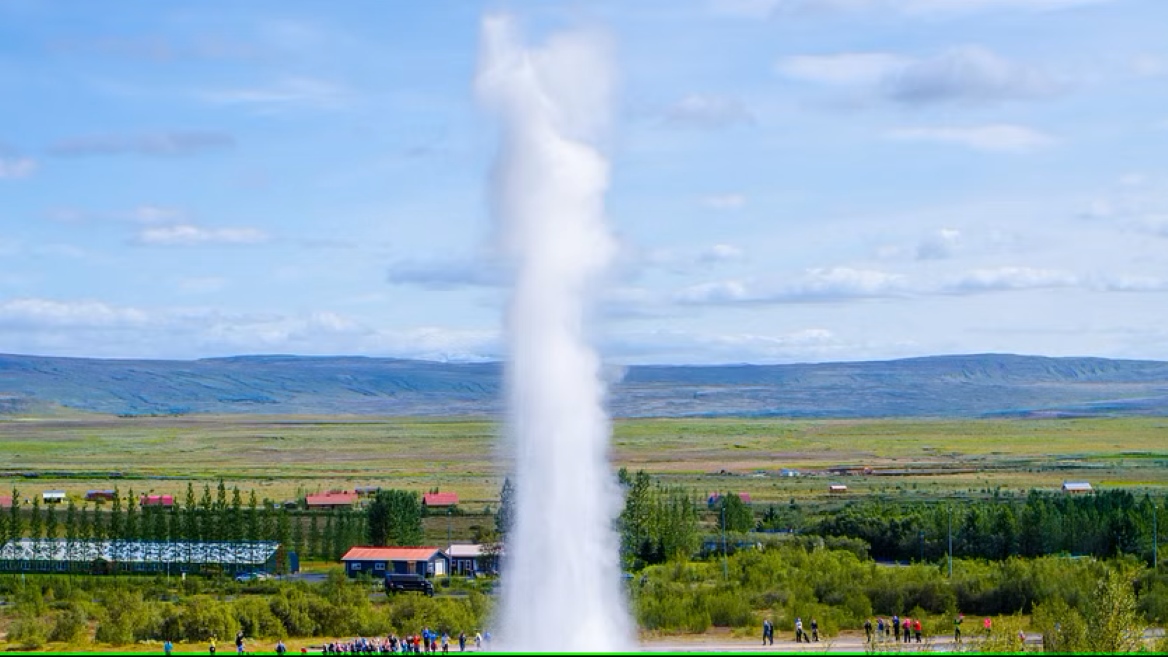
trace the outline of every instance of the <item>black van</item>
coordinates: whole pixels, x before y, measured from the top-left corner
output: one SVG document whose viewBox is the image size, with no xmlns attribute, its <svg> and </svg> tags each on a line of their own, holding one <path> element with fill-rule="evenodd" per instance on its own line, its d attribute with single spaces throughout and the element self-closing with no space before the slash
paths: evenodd
<svg viewBox="0 0 1168 657">
<path fill-rule="evenodd" d="M 387 594 L 392 593 L 413 591 L 423 593 L 428 596 L 434 596 L 434 589 L 432 583 L 423 576 L 418 574 L 406 574 L 390 573 L 385 576 L 385 591 Z"/>
</svg>

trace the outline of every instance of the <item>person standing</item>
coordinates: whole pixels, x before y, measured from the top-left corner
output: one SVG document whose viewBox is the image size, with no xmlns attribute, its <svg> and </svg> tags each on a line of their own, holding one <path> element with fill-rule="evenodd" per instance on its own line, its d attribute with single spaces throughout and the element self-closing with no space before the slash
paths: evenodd
<svg viewBox="0 0 1168 657">
<path fill-rule="evenodd" d="M 920 618 L 914 620 L 914 627 L 916 642 L 918 644 L 922 643 L 922 624 Z"/>
<path fill-rule="evenodd" d="M 464 631 L 460 631 L 458 639 L 459 643 L 459 648 L 460 652 L 464 652 L 466 647 L 466 642 L 467 638 Z"/>
<path fill-rule="evenodd" d="M 963 620 L 963 615 L 959 614 L 955 617 L 954 624 L 954 641 L 957 645 L 961 643 L 961 624 Z"/>
<path fill-rule="evenodd" d="M 286 646 L 282 640 L 279 640 L 275 648 L 277 655 L 281 657 L 286 654 L 287 650 Z"/>
<path fill-rule="evenodd" d="M 894 634 L 895 641 L 898 643 L 900 642 L 900 621 L 899 616 L 894 614 L 891 620 L 892 630 Z"/>
<path fill-rule="evenodd" d="M 172 642 L 168 639 L 166 639 L 163 644 L 164 654 L 168 657 L 172 654 L 173 650 L 173 646 Z"/>
<path fill-rule="evenodd" d="M 237 650 L 237 655 L 244 655 L 244 634 L 241 629 L 237 634 L 235 639 L 235 643 Z"/>
<path fill-rule="evenodd" d="M 800 618 L 797 617 L 795 625 L 795 637 L 796 643 L 803 643 L 803 624 Z"/>
<path fill-rule="evenodd" d="M 872 637 L 873 625 L 870 618 L 866 618 L 864 624 L 864 628 L 866 636 L 866 643 L 872 643 Z"/>
<path fill-rule="evenodd" d="M 768 645 L 768 640 L 771 646 L 773 644 L 773 626 L 770 618 L 765 618 L 763 624 L 763 645 Z"/>
<path fill-rule="evenodd" d="M 209 654 L 214 655 L 216 654 L 216 638 L 213 634 L 210 639 L 209 650 Z"/>
<path fill-rule="evenodd" d="M 816 619 L 812 618 L 810 624 L 811 631 L 812 641 L 817 642 L 819 641 L 818 625 Z"/>
</svg>

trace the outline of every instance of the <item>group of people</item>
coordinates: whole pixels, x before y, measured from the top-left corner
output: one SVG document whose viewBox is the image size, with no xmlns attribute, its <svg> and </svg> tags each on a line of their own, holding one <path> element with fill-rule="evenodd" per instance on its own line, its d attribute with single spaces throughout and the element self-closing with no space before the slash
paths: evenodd
<svg viewBox="0 0 1168 657">
<path fill-rule="evenodd" d="M 384 638 L 371 638 L 358 637 L 349 641 L 333 641 L 312 650 L 320 649 L 324 655 L 358 655 L 425 654 L 432 655 L 437 653 L 448 654 L 452 640 L 449 633 L 430 630 L 427 626 L 420 633 L 399 637 L 393 633 Z M 460 632 L 455 640 L 460 652 L 466 651 L 468 643 L 473 643 L 475 650 L 481 650 L 485 641 L 490 641 L 489 631 L 484 639 L 483 633 L 476 631 L 473 637 L 468 637 L 465 632 Z M 240 655 L 245 654 L 245 638 L 242 630 L 235 638 L 236 653 Z M 274 648 L 277 655 L 285 655 L 288 649 L 281 639 Z M 172 655 L 173 645 L 168 639 L 163 645 L 165 655 Z M 216 639 L 212 637 L 209 644 L 209 654 L 215 655 L 217 651 Z M 309 648 L 301 648 L 301 654 L 309 653 Z"/>
<path fill-rule="evenodd" d="M 452 639 L 447 631 L 440 633 L 424 627 L 421 633 L 399 637 L 393 633 L 384 638 L 369 639 L 360 637 L 348 642 L 332 642 L 324 646 L 323 655 L 376 655 L 399 654 L 424 654 L 449 653 Z M 456 639 L 459 651 L 466 651 L 468 642 L 472 641 L 475 649 L 481 649 L 484 641 L 483 633 L 478 632 L 470 639 L 465 632 L 460 632 Z"/>
<path fill-rule="evenodd" d="M 922 643 L 922 623 L 920 619 L 901 618 L 897 615 L 893 615 L 891 619 L 887 621 L 882 617 L 878 617 L 874 626 L 870 618 L 865 621 L 864 626 L 867 642 L 880 641 L 886 641 L 891 637 L 898 643 L 911 643 L 914 637 L 916 643 Z"/>
</svg>

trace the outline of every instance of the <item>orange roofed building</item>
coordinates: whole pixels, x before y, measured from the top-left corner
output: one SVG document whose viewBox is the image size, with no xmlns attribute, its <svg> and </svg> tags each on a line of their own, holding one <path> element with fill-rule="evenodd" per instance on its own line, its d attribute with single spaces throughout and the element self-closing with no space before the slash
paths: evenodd
<svg viewBox="0 0 1168 657">
<path fill-rule="evenodd" d="M 442 508 L 455 506 L 459 503 L 458 494 L 449 492 L 445 493 L 427 493 L 423 495 L 422 504 L 428 508 Z"/>
<path fill-rule="evenodd" d="M 449 556 L 439 547 L 422 546 L 418 547 L 360 547 L 352 547 L 341 559 L 347 573 L 351 578 L 366 573 L 382 578 L 386 573 L 405 574 L 419 574 L 427 577 L 444 576 L 449 573 Z"/>
<path fill-rule="evenodd" d="M 331 491 L 326 493 L 311 495 L 307 495 L 305 499 L 306 505 L 308 509 L 337 509 L 350 508 L 356 504 L 359 496 L 356 492 L 342 491 Z"/>
</svg>

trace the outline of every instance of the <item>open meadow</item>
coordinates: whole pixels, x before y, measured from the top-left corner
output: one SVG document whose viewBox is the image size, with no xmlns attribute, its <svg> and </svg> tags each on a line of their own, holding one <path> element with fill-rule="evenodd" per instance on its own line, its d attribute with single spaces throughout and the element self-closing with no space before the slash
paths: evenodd
<svg viewBox="0 0 1168 657">
<path fill-rule="evenodd" d="M 847 498 L 872 495 L 905 498 L 984 496 L 999 488 L 1005 493 L 1020 493 L 1031 488 L 1058 489 L 1064 480 L 1088 480 L 1094 487 L 1163 490 L 1168 484 L 1168 418 L 1132 417 L 1124 418 L 924 420 L 663 419 L 617 420 L 614 427 L 613 468 L 643 469 L 666 483 L 681 485 L 699 494 L 723 489 L 749 493 L 755 503 L 840 499 L 828 493 L 828 483 L 846 483 Z M 0 484 L 6 492 L 14 485 L 26 493 L 53 488 L 81 497 L 87 489 L 117 486 L 145 492 L 182 494 L 189 480 L 201 484 L 221 479 L 274 501 L 294 500 L 309 492 L 365 486 L 457 492 L 464 512 L 475 513 L 496 504 L 506 464 L 499 451 L 501 426 L 494 420 L 233 415 L 127 418 L 78 414 L 71 417 L 0 419 Z M 854 466 L 860 474 L 843 475 L 829 471 L 836 466 Z M 783 470 L 796 470 L 799 476 L 780 476 Z"/>
</svg>

